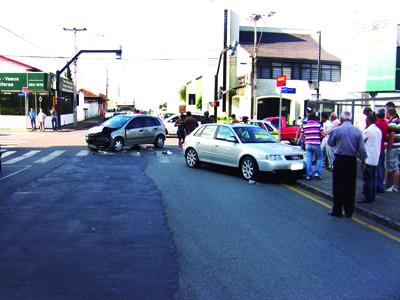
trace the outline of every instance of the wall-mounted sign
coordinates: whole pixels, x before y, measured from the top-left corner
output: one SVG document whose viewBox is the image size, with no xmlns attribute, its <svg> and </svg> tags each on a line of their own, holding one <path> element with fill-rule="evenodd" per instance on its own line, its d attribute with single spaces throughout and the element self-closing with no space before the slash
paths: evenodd
<svg viewBox="0 0 400 300">
<path fill-rule="evenodd" d="M 43 91 L 48 90 L 47 81 L 48 74 L 44 73 L 0 73 L 0 90 L 11 91 L 22 91 L 24 87 L 32 91 Z"/>
</svg>

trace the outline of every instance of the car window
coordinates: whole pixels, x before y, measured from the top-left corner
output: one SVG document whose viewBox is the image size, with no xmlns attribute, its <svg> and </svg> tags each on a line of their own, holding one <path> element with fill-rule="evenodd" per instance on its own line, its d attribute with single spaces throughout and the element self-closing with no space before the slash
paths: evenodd
<svg viewBox="0 0 400 300">
<path fill-rule="evenodd" d="M 230 128 L 229 128 L 225 126 L 220 126 L 218 130 L 216 138 L 220 140 L 225 140 L 229 137 L 234 136 L 234 135 Z"/>
<path fill-rule="evenodd" d="M 279 120 L 277 119 L 270 122 L 277 128 L 279 127 Z"/>
<path fill-rule="evenodd" d="M 143 118 L 144 120 L 144 127 L 148 127 L 159 126 L 159 123 L 157 119 L 148 117 Z"/>
<path fill-rule="evenodd" d="M 172 118 L 167 122 L 171 123 L 175 123 L 178 118 L 178 116 L 176 116 Z"/>
<path fill-rule="evenodd" d="M 243 144 L 244 143 L 276 143 L 276 140 L 266 131 L 265 130 L 258 127 L 247 126 L 245 127 L 235 127 L 234 130 L 239 137 Z"/>
<path fill-rule="evenodd" d="M 198 131 L 194 133 L 194 136 L 201 136 L 202 132 L 203 131 L 205 127 L 200 127 L 200 129 L 196 130 Z"/>
<path fill-rule="evenodd" d="M 267 128 L 267 129 L 269 132 L 273 132 L 274 130 L 272 126 L 267 123 L 264 123 Z"/>
<path fill-rule="evenodd" d="M 113 128 L 120 128 L 126 124 L 131 119 L 130 117 L 122 116 L 116 116 L 108 120 L 103 123 L 103 126 Z"/>
<path fill-rule="evenodd" d="M 140 117 L 139 118 L 135 118 L 128 124 L 126 128 L 129 129 L 143 128 L 144 126 L 144 118 Z"/>
<path fill-rule="evenodd" d="M 216 131 L 217 127 L 216 125 L 208 125 L 210 126 L 205 126 L 205 127 L 201 133 L 200 136 L 203 138 L 213 139 Z"/>
</svg>

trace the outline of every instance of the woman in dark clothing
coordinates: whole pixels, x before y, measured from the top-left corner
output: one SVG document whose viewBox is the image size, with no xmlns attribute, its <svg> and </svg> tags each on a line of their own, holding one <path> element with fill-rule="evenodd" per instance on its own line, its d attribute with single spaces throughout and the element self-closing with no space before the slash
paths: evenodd
<svg viewBox="0 0 400 300">
<path fill-rule="evenodd" d="M 182 150 L 185 139 L 186 133 L 184 125 L 184 120 L 185 118 L 183 114 L 181 114 L 178 118 L 176 122 L 175 121 L 175 126 L 179 127 L 178 128 L 177 132 L 178 142 L 178 146 L 180 150 Z"/>
</svg>

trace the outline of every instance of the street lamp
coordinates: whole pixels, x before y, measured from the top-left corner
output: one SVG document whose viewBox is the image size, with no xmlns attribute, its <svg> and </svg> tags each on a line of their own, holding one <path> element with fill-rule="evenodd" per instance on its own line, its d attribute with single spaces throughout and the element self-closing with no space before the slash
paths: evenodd
<svg viewBox="0 0 400 300">
<path fill-rule="evenodd" d="M 254 38 L 253 45 L 254 43 L 253 56 L 253 62 L 252 83 L 252 93 L 251 110 L 251 114 L 255 120 L 256 118 L 257 120 L 257 98 L 256 91 L 257 71 L 257 66 L 256 68 L 257 61 L 257 57 L 259 45 L 260 45 L 263 32 L 261 32 L 259 40 L 257 44 L 257 21 L 258 21 L 263 18 L 268 19 L 266 18 L 272 17 L 275 13 L 273 10 L 266 15 L 257 14 L 253 14 L 250 16 L 250 20 L 255 23 L 254 24 Z"/>
<path fill-rule="evenodd" d="M 221 61 L 223 54 L 230 50 L 231 51 L 230 54 L 231 56 L 235 55 L 236 50 L 238 43 L 238 41 L 236 40 L 229 46 L 224 48 L 220 53 L 219 60 L 216 73 L 215 76 L 214 95 L 214 100 L 213 104 L 214 108 L 214 115 L 216 123 L 218 121 L 217 117 L 218 105 L 218 101 L 220 98 L 218 95 L 218 78 Z"/>
<path fill-rule="evenodd" d="M 65 66 L 59 70 L 56 71 L 56 98 L 61 98 L 62 96 L 62 92 L 60 88 L 60 77 L 63 72 L 69 67 L 71 63 L 75 62 L 79 55 L 83 53 L 115 53 L 116 55 L 116 59 L 121 59 L 122 57 L 122 49 L 120 46 L 120 49 L 114 50 L 81 50 L 75 54 L 73 58 L 69 60 Z M 76 108 L 76 103 L 74 100 L 74 108 L 73 106 L 74 112 L 73 110 L 74 115 L 77 113 Z M 59 120 L 59 127 L 60 125 L 60 121 L 61 117 L 59 112 L 58 116 Z M 76 125 L 74 122 L 74 127 L 75 129 Z"/>
</svg>

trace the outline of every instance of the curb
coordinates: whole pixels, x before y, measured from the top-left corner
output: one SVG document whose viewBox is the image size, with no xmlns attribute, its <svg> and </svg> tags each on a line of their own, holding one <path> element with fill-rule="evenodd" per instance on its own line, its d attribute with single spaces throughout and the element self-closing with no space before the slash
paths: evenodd
<svg viewBox="0 0 400 300">
<path fill-rule="evenodd" d="M 372 220 L 380 224 L 400 232 L 400 223 L 397 222 L 390 218 L 384 216 L 380 214 L 364 208 L 355 206 L 355 212 L 359 213 L 359 214 Z M 300 181 L 296 181 L 296 185 L 306 190 L 311 192 L 316 195 L 320 196 L 332 202 L 333 202 L 333 195 L 324 191 L 319 189 L 319 188 L 312 186 Z"/>
</svg>

